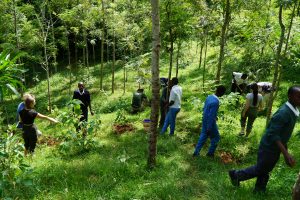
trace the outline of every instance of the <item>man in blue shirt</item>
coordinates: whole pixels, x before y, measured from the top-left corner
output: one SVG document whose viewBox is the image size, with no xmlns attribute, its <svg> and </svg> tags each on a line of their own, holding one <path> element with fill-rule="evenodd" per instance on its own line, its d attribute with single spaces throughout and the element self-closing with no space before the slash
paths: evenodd
<svg viewBox="0 0 300 200">
<path fill-rule="evenodd" d="M 290 138 L 294 128 L 296 122 L 299 115 L 299 110 L 296 108 L 300 106 L 300 86 L 291 86 L 288 91 L 288 101 L 282 106 L 277 111 L 272 117 L 262 138 L 260 144 L 258 152 L 257 163 L 253 166 L 240 170 L 229 170 L 229 176 L 233 185 L 235 186 L 239 186 L 240 182 L 257 177 L 254 192 L 265 192 L 266 188 L 269 178 L 269 174 L 273 169 L 278 161 L 281 153 L 282 153 L 285 159 L 286 164 L 291 167 L 295 166 L 295 161 L 293 157 L 288 153 L 287 144 Z"/>
<path fill-rule="evenodd" d="M 203 110 L 202 128 L 201 132 L 200 137 L 196 146 L 193 156 L 198 156 L 201 149 L 205 143 L 208 137 L 211 139 L 211 142 L 209 150 L 207 154 L 208 157 L 214 157 L 214 153 L 217 147 L 217 145 L 220 139 L 218 128 L 216 123 L 217 119 L 217 114 L 219 106 L 219 97 L 223 96 L 225 94 L 226 88 L 223 86 L 218 86 L 215 93 L 216 94 L 210 95 L 206 98 L 205 104 Z"/>
</svg>

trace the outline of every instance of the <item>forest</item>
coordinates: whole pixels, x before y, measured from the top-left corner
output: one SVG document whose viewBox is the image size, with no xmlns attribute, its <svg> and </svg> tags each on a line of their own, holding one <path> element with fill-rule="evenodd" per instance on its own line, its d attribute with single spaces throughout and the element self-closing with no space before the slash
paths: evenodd
<svg viewBox="0 0 300 200">
<path fill-rule="evenodd" d="M 300 104 L 299 90 L 300 86 L 300 0 L 94 0 L 0 0 L 0 199 L 199 199 L 264 199 L 276 200 L 287 199 L 300 200 L 300 144 L 300 128 L 297 108 Z M 282 130 L 293 135 L 281 146 L 276 142 L 280 157 L 266 174 L 268 186 L 261 191 L 257 191 L 260 174 L 248 181 L 239 177 L 239 170 L 260 163 L 261 145 L 278 113 L 289 102 L 293 108 L 289 107 L 295 121 L 282 118 L 286 121 L 281 130 L 278 124 L 276 131 Z M 249 100 L 249 94 L 258 83 L 271 85 L 272 89 L 264 91 L 262 97 L 258 96 L 257 111 L 252 129 L 241 125 Z M 218 134 L 218 141 L 210 129 L 206 131 L 206 106 L 213 95 L 218 101 L 217 116 L 207 122 L 215 124 Z M 200 152 L 196 152 L 199 136 L 205 134 L 208 139 Z M 141 90 L 146 100 L 140 99 L 139 106 L 136 111 L 133 103 Z M 239 85 L 236 74 L 247 74 L 247 78 L 239 77 L 243 84 Z M 217 142 L 215 151 L 211 155 L 211 143 Z M 164 130 L 166 123 L 170 124 L 170 133 Z M 273 154 L 269 152 L 266 160 L 271 162 Z M 226 90 L 224 96 L 218 90 L 224 86 Z M 176 132 L 172 132 L 172 115 Z M 290 131 L 286 123 L 294 123 Z M 33 138 L 27 134 L 34 129 Z M 176 104 L 179 90 L 179 109 Z M 237 91 L 232 91 L 233 84 L 237 87 Z M 290 86 L 296 86 L 290 94 Z M 25 107 L 19 110 L 22 101 Z M 176 114 L 171 114 L 176 106 Z"/>
</svg>

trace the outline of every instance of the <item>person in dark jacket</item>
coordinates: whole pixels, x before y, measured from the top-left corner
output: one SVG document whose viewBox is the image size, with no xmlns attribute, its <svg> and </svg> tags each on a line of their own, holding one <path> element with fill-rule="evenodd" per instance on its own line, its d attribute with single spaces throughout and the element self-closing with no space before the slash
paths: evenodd
<svg viewBox="0 0 300 200">
<path fill-rule="evenodd" d="M 90 110 L 91 115 L 94 115 L 94 111 L 93 113 L 91 105 L 91 100 L 89 91 L 85 89 L 83 82 L 79 82 L 78 85 L 78 89 L 74 91 L 73 95 L 73 99 L 77 99 L 81 101 L 80 108 L 82 113 L 81 114 L 80 122 L 85 121 L 87 122 L 88 120 L 88 107 Z"/>
<path fill-rule="evenodd" d="M 135 92 L 133 93 L 132 102 L 132 113 L 136 113 L 143 110 L 146 105 L 148 104 L 148 100 L 146 95 L 144 93 L 144 89 L 141 88 L 139 89 Z"/>
<path fill-rule="evenodd" d="M 299 110 L 296 108 L 300 106 L 300 86 L 291 86 L 288 91 L 288 101 L 282 105 L 272 117 L 262 138 L 260 142 L 257 159 L 257 163 L 254 165 L 245 169 L 237 170 L 229 170 L 229 176 L 233 185 L 235 186 L 239 186 L 241 181 L 243 181 L 257 177 L 254 192 L 265 192 L 266 188 L 269 178 L 269 174 L 273 169 L 278 161 L 281 153 L 283 154 L 286 164 L 291 167 L 295 166 L 295 161 L 293 157 L 288 152 L 287 144 L 290 138 L 297 120 L 299 116 Z"/>
<path fill-rule="evenodd" d="M 161 78 L 160 81 L 161 79 L 161 83 L 162 89 L 160 99 L 160 117 L 159 126 L 161 129 L 164 123 L 165 117 L 167 112 L 168 100 L 169 99 L 167 99 L 169 95 L 167 94 L 168 90 L 168 79 L 166 78 Z M 169 90 L 170 92 L 170 89 Z"/>
</svg>

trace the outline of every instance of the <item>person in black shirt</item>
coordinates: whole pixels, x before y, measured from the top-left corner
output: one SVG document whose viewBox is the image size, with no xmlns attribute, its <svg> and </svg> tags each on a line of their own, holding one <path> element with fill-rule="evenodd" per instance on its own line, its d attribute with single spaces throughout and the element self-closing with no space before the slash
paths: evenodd
<svg viewBox="0 0 300 200">
<path fill-rule="evenodd" d="M 95 115 L 94 114 L 92 110 L 91 103 L 90 94 L 85 88 L 83 82 L 79 82 L 78 85 L 78 89 L 74 91 L 73 98 L 73 99 L 77 99 L 81 101 L 82 103 L 80 105 L 81 110 L 82 114 L 81 115 L 80 122 L 85 121 L 87 122 L 88 120 L 88 107 L 89 107 L 91 115 Z M 79 129 L 81 128 L 79 127 L 78 127 Z"/>
<path fill-rule="evenodd" d="M 56 119 L 43 115 L 37 112 L 33 109 L 35 104 L 35 99 L 31 96 L 27 96 L 25 100 L 25 108 L 24 108 L 19 112 L 20 120 L 20 121 L 23 125 L 23 129 L 22 127 L 23 133 L 23 137 L 25 144 L 25 153 L 24 151 L 25 156 L 26 156 L 28 152 L 33 153 L 35 149 L 37 140 L 37 128 L 35 124 L 34 123 L 35 118 L 38 117 L 36 118 L 46 119 L 54 123 L 59 123 Z"/>
</svg>

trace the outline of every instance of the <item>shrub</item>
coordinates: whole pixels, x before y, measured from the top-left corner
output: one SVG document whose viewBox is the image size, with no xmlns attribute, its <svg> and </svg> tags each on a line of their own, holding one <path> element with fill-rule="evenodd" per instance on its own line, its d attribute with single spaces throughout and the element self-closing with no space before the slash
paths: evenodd
<svg viewBox="0 0 300 200">
<path fill-rule="evenodd" d="M 15 131 L 13 126 L 10 126 L 6 134 L 1 134 L 0 139 L 0 169 L 1 173 L 0 180 L 0 193 L 2 197 L 8 197 L 7 195 L 12 193 L 17 187 L 24 186 L 32 186 L 33 184 L 32 180 L 28 178 L 27 174 L 30 170 L 30 166 L 26 164 L 24 157 L 24 148 L 21 137 L 18 135 L 11 134 Z"/>
</svg>

